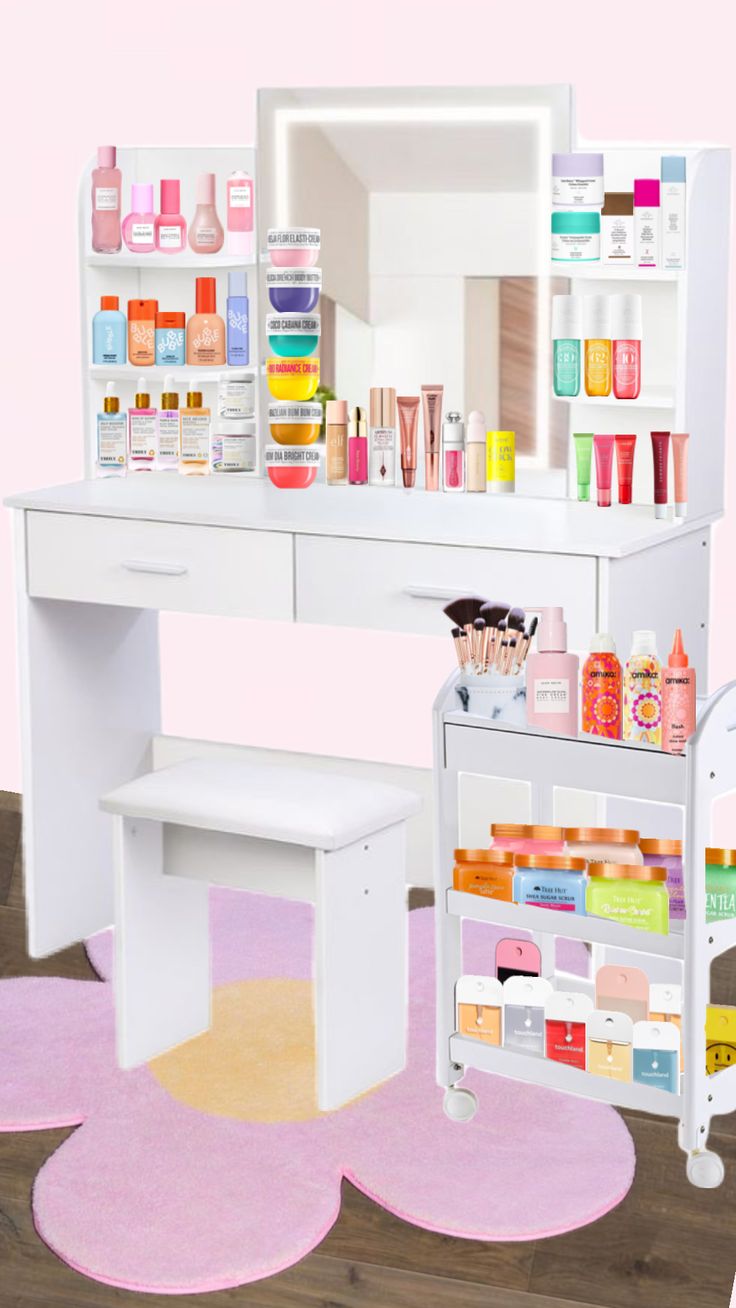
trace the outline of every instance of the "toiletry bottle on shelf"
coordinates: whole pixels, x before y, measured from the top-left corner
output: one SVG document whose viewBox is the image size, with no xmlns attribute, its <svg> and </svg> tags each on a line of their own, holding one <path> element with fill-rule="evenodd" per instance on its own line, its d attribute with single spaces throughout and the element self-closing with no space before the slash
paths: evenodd
<svg viewBox="0 0 736 1308">
<path fill-rule="evenodd" d="M 566 735 L 576 736 L 578 732 L 578 681 L 579 661 L 577 655 L 567 652 L 567 628 L 561 607 L 542 608 L 537 634 L 537 650 L 528 656 L 526 667 L 527 699 L 527 718 L 529 725 Z"/>
<path fill-rule="evenodd" d="M 515 433 L 510 431 L 489 431 L 487 435 L 487 488 L 490 493 L 515 493 Z"/>
<path fill-rule="evenodd" d="M 658 179 L 635 179 L 634 184 L 634 206 L 636 251 L 635 262 L 640 267 L 657 267 L 660 263 L 660 183 Z"/>
<path fill-rule="evenodd" d="M 228 365 L 243 366 L 249 364 L 249 303 L 247 291 L 247 273 L 243 270 L 231 270 L 228 275 L 228 293 L 226 305 L 227 341 L 226 339 L 227 361 Z"/>
<path fill-rule="evenodd" d="M 682 156 L 662 156 L 660 169 L 661 179 L 660 197 L 661 203 L 661 265 L 667 269 L 680 270 L 685 268 L 686 203 L 686 158 Z"/>
<path fill-rule="evenodd" d="M 134 366 L 152 366 L 155 362 L 155 322 L 158 309 L 158 301 L 151 299 L 128 300 L 128 361 Z"/>
<path fill-rule="evenodd" d="M 583 666 L 582 675 L 582 729 L 584 733 L 600 736 L 610 739 L 622 739 L 622 668 L 616 654 L 615 643 L 610 635 L 598 632 L 591 640 L 590 652 Z"/>
<path fill-rule="evenodd" d="M 583 313 L 585 392 L 590 397 L 600 397 L 609 396 L 611 389 L 611 339 L 609 305 L 609 297 L 603 294 L 584 296 Z"/>
<path fill-rule="evenodd" d="M 181 253 L 185 248 L 187 235 L 187 223 L 180 211 L 180 179 L 162 179 L 160 183 L 160 213 L 156 217 L 154 223 L 155 250 L 167 254 Z"/>
<path fill-rule="evenodd" d="M 159 312 L 155 316 L 155 339 L 156 363 L 160 366 L 183 366 L 185 362 L 185 312 Z"/>
<path fill-rule="evenodd" d="M 394 486 L 396 475 L 396 393 L 393 387 L 371 387 L 369 397 L 369 483 L 374 486 Z"/>
<path fill-rule="evenodd" d="M 203 173 L 198 176 L 196 186 L 196 210 L 189 229 L 189 246 L 195 253 L 205 255 L 217 253 L 221 250 L 224 239 L 223 229 L 216 211 L 215 200 L 215 173 Z"/>
<path fill-rule="evenodd" d="M 210 470 L 210 409 L 202 406 L 202 391 L 190 391 L 187 395 L 185 408 L 180 411 L 180 457 L 179 470 L 184 475 L 207 475 Z"/>
<path fill-rule="evenodd" d="M 158 452 L 156 468 L 161 471 L 178 471 L 180 452 L 180 428 L 179 395 L 174 389 L 175 382 L 173 375 L 165 375 L 158 417 Z"/>
<path fill-rule="evenodd" d="M 574 397 L 579 394 L 581 373 L 581 302 L 579 297 L 574 295 L 554 295 L 552 302 L 553 383 L 555 396 Z"/>
<path fill-rule="evenodd" d="M 351 485 L 365 485 L 368 480 L 368 450 L 367 425 L 365 411 L 362 407 L 356 407 L 351 411 L 348 432 L 349 481 Z"/>
<path fill-rule="evenodd" d="M 623 738 L 630 741 L 660 746 L 662 713 L 661 690 L 661 667 L 656 648 L 656 633 L 650 630 L 638 630 L 633 633 L 632 651 L 624 669 L 624 693 Z"/>
<path fill-rule="evenodd" d="M 688 740 L 695 730 L 696 720 L 696 678 L 695 669 L 689 665 L 688 657 L 683 647 L 682 633 L 679 627 L 675 632 L 672 650 L 669 655 L 667 666 L 662 667 L 662 749 L 670 753 L 682 753 Z"/>
<path fill-rule="evenodd" d="M 100 310 L 94 315 L 92 324 L 93 342 L 93 364 L 122 365 L 126 363 L 126 341 L 127 327 L 125 315 L 119 310 L 119 296 L 107 295 L 100 298 Z"/>
<path fill-rule="evenodd" d="M 466 487 L 468 492 L 487 492 L 487 436 L 485 415 L 480 411 L 472 411 L 468 418 L 466 438 Z"/>
<path fill-rule="evenodd" d="M 447 413 L 443 425 L 442 443 L 443 471 L 443 489 L 447 492 L 461 492 L 465 490 L 465 453 L 464 424 L 460 413 L 452 411 Z"/>
<path fill-rule="evenodd" d="M 630 400 L 638 398 L 641 388 L 642 300 L 639 294 L 624 293 L 612 295 L 611 302 L 612 368 L 612 385 L 614 397 Z"/>
<path fill-rule="evenodd" d="M 135 395 L 134 406 L 128 410 L 129 431 L 128 468 L 132 472 L 154 469 L 157 450 L 157 410 L 151 407 L 149 393 L 146 389 L 147 381 L 142 376 L 138 381 L 138 390 Z"/>
<path fill-rule="evenodd" d="M 151 253 L 155 248 L 155 215 L 153 211 L 153 183 L 133 183 L 131 190 L 131 210 L 124 220 L 122 230 L 123 238 L 127 247 L 133 253 L 138 254 Z"/>
<path fill-rule="evenodd" d="M 112 146 L 97 147 L 97 167 L 92 170 L 91 180 L 92 184 L 92 250 L 99 253 L 117 253 L 121 248 L 121 172 L 116 166 L 116 148 Z"/>
<path fill-rule="evenodd" d="M 348 460 L 347 437 L 348 409 L 346 400 L 331 400 L 326 402 L 325 414 L 326 470 L 326 481 L 328 485 L 346 485 L 348 480 Z"/>
<path fill-rule="evenodd" d="M 632 192 L 607 192 L 601 214 L 601 235 L 602 259 L 604 263 L 629 267 L 634 265 L 634 213 Z"/>
<path fill-rule="evenodd" d="M 213 366 L 224 365 L 226 361 L 225 326 L 222 319 L 216 312 L 216 279 L 212 277 L 197 277 L 196 282 L 196 312 L 188 321 L 186 331 L 186 350 L 187 364 L 191 366 Z"/>
<path fill-rule="evenodd" d="M 248 258 L 253 255 L 254 243 L 254 217 L 253 184 L 252 178 L 242 171 L 236 171 L 229 176 L 226 183 L 227 201 L 227 249 L 230 254 Z"/>
<path fill-rule="evenodd" d="M 126 475 L 127 451 L 127 422 L 125 414 L 120 412 L 119 399 L 115 393 L 115 386 L 113 382 L 107 382 L 103 405 L 103 411 L 97 415 L 97 452 L 96 469 L 98 477 L 119 477 Z"/>
</svg>

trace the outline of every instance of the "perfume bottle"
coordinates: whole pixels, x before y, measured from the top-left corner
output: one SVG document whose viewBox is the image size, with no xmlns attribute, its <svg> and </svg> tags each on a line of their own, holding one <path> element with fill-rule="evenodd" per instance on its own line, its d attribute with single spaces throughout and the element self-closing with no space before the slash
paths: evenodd
<svg viewBox="0 0 736 1308">
<path fill-rule="evenodd" d="M 202 391 L 190 391 L 187 395 L 186 406 L 181 411 L 180 433 L 181 437 L 179 471 L 184 475 L 208 475 L 210 470 L 210 409 L 202 406 Z"/>
<path fill-rule="evenodd" d="M 135 395 L 134 405 L 128 410 L 129 426 L 129 469 L 134 472 L 153 469 L 156 457 L 157 411 L 150 405 L 150 394 L 146 390 L 147 380 L 142 376 L 138 381 L 138 389 Z"/>
<path fill-rule="evenodd" d="M 116 166 L 116 147 L 112 146 L 98 147 L 97 158 L 97 166 L 92 172 L 92 250 L 101 253 L 115 253 L 121 249 L 121 172 Z"/>
<path fill-rule="evenodd" d="M 154 232 L 155 216 L 153 210 L 153 185 L 149 183 L 133 183 L 131 189 L 131 211 L 124 220 L 122 230 L 123 238 L 128 249 L 135 254 L 151 253 L 155 248 Z"/>
<path fill-rule="evenodd" d="M 97 416 L 97 476 L 102 477 L 119 477 L 126 475 L 127 447 L 127 423 L 125 414 L 120 412 L 119 399 L 115 393 L 115 384 L 108 381 L 102 410 Z"/>
<path fill-rule="evenodd" d="M 368 477 L 368 446 L 367 425 L 365 409 L 361 407 L 356 407 L 351 411 L 348 429 L 348 447 L 349 481 L 351 485 L 363 485 L 367 483 Z"/>
<path fill-rule="evenodd" d="M 186 329 L 186 352 L 187 364 L 191 366 L 209 366 L 224 365 L 226 361 L 226 337 L 224 321 L 216 314 L 216 279 L 212 277 L 197 277 L 195 287 L 196 312 L 188 321 Z"/>
<path fill-rule="evenodd" d="M 228 293 L 226 305 L 227 335 L 227 361 L 229 365 L 241 366 L 249 364 L 249 303 L 247 293 L 247 273 L 243 270 L 233 270 L 228 275 Z"/>
<path fill-rule="evenodd" d="M 162 179 L 160 183 L 160 213 L 154 220 L 154 235 L 156 250 L 168 254 L 180 253 L 184 250 L 187 236 L 187 224 L 180 211 L 180 181 L 176 179 Z"/>
<path fill-rule="evenodd" d="M 215 204 L 215 173 L 204 173 L 199 175 L 196 186 L 196 211 L 189 230 L 189 245 L 196 254 L 213 254 L 221 250 L 224 239 L 223 229 L 217 214 Z"/>
<path fill-rule="evenodd" d="M 254 222 L 253 181 L 245 172 L 235 171 L 227 180 L 227 247 L 230 254 L 246 257 L 252 257 L 254 239 L 253 232 Z"/>
</svg>

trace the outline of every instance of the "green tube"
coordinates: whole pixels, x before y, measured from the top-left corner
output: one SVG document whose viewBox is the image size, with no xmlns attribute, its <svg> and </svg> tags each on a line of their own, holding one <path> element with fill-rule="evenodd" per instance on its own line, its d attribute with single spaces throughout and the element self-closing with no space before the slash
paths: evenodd
<svg viewBox="0 0 736 1308">
<path fill-rule="evenodd" d="M 578 501 L 590 501 L 591 461 L 594 437 L 592 433 L 575 433 L 573 437 L 575 443 L 577 476 Z"/>
</svg>

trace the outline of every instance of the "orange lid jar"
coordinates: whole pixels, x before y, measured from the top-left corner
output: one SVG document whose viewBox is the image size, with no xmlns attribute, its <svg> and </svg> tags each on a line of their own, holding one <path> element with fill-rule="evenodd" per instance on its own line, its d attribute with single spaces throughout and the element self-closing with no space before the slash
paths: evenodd
<svg viewBox="0 0 736 1308">
<path fill-rule="evenodd" d="M 476 894 L 512 902 L 513 877 L 514 873 L 514 856 L 511 850 L 492 849 L 456 849 L 453 876 L 454 889 L 467 893 Z"/>
</svg>

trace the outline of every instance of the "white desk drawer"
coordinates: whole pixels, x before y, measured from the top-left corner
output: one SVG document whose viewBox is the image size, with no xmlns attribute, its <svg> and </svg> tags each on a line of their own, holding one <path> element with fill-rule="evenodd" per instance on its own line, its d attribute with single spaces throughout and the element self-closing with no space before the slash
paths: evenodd
<svg viewBox="0 0 736 1308">
<path fill-rule="evenodd" d="M 38 597 L 207 614 L 289 620 L 293 619 L 293 579 L 292 538 L 289 534 L 73 514 L 29 511 L 26 515 L 28 594 Z"/>
<path fill-rule="evenodd" d="M 479 593 L 520 606 L 563 605 L 571 646 L 586 647 L 596 627 L 596 563 L 593 557 L 296 535 L 296 613 L 299 621 L 377 628 L 421 634 L 446 635 L 449 623 L 442 613 L 443 604 L 458 594 Z"/>
</svg>

